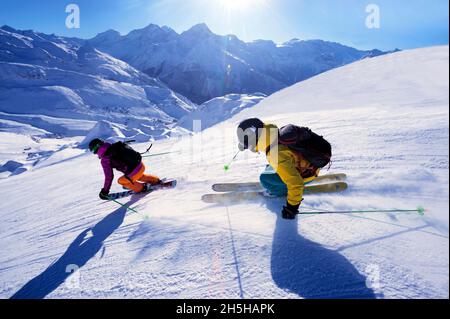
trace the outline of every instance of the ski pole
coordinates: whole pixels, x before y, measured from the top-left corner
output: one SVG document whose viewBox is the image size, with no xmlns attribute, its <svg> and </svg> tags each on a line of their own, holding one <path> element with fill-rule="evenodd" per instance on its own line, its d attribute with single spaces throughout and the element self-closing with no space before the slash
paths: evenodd
<svg viewBox="0 0 450 319">
<path fill-rule="evenodd" d="M 418 208 L 409 210 L 394 209 L 390 210 L 368 210 L 346 211 L 312 211 L 300 212 L 299 215 L 312 215 L 333 214 L 352 214 L 373 213 L 417 213 L 421 216 L 424 216 L 426 211 L 423 207 L 419 206 Z"/>
<path fill-rule="evenodd" d="M 145 152 L 139 153 L 142 155 L 143 155 L 149 152 L 152 147 L 153 147 L 153 143 L 151 144 L 150 145 Z"/>
<path fill-rule="evenodd" d="M 231 165 L 236 158 L 240 152 L 239 150 L 234 156 L 230 162 L 228 162 L 230 163 L 224 166 L 224 170 L 227 171 L 229 170 Z"/>
<path fill-rule="evenodd" d="M 142 156 L 143 158 L 148 157 L 152 157 L 164 155 L 178 153 L 180 152 L 178 151 L 174 152 L 168 152 L 153 154 Z"/>
</svg>

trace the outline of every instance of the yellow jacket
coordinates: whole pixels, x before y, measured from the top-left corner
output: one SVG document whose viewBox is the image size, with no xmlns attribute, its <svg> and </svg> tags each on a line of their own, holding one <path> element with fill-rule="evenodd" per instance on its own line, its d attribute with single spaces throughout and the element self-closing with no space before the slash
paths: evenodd
<svg viewBox="0 0 450 319">
<path fill-rule="evenodd" d="M 290 205 L 299 205 L 302 201 L 304 189 L 304 184 L 314 179 L 318 174 L 320 170 L 316 170 L 313 175 L 306 178 L 301 176 L 307 176 L 312 174 L 306 174 L 307 170 L 311 173 L 311 164 L 299 154 L 293 151 L 286 146 L 277 143 L 279 131 L 277 125 L 265 124 L 261 135 L 257 144 L 256 151 L 261 152 L 266 152 L 270 145 L 270 149 L 266 154 L 267 160 L 287 186 L 288 190 L 287 200 Z"/>
</svg>

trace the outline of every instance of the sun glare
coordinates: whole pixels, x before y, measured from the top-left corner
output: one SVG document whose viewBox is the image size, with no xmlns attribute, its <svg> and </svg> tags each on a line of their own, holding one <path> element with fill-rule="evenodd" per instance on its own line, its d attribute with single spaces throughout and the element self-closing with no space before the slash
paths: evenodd
<svg viewBox="0 0 450 319">
<path fill-rule="evenodd" d="M 222 7 L 230 11 L 244 11 L 249 10 L 254 6 L 259 4 L 262 0 L 220 0 L 221 4 Z"/>
</svg>

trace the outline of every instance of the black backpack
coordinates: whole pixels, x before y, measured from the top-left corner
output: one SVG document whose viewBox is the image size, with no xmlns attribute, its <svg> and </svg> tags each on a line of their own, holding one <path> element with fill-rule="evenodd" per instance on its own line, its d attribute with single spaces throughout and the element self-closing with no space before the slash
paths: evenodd
<svg viewBox="0 0 450 319">
<path fill-rule="evenodd" d="M 142 159 L 141 154 L 133 149 L 125 142 L 117 142 L 112 144 L 108 150 L 108 152 L 114 160 L 119 161 L 124 164 L 129 168 L 134 168 L 141 163 Z"/>
<path fill-rule="evenodd" d="M 332 148 L 329 142 L 327 141 L 321 136 L 313 132 L 308 127 L 300 127 L 293 125 L 289 125 L 282 127 L 279 131 L 279 144 L 285 145 L 292 150 L 299 153 L 316 168 L 323 168 L 331 162 L 332 152 Z"/>
</svg>

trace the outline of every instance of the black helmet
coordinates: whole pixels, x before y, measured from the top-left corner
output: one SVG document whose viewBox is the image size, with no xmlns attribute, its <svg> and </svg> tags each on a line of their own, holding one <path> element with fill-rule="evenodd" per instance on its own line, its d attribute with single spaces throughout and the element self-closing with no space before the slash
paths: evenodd
<svg viewBox="0 0 450 319">
<path fill-rule="evenodd" d="M 94 139 L 89 143 L 89 149 L 92 153 L 97 154 L 98 150 L 104 143 L 104 141 L 98 138 Z"/>
<path fill-rule="evenodd" d="M 239 142 L 238 146 L 241 151 L 248 149 L 252 151 L 255 151 L 258 141 L 264 127 L 264 123 L 260 120 L 256 118 L 253 118 L 242 121 L 238 126 L 237 131 Z"/>
</svg>

